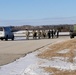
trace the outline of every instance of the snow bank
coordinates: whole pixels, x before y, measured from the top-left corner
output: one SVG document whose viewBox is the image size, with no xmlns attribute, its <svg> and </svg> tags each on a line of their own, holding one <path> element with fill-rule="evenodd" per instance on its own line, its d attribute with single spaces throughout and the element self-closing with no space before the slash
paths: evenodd
<svg viewBox="0 0 76 75">
<path fill-rule="evenodd" d="M 59 35 L 69 35 L 71 33 L 67 32 L 59 32 Z"/>
<path fill-rule="evenodd" d="M 37 53 L 36 51 L 35 53 L 31 53 L 22 58 L 21 58 L 17 60 L 12 63 L 2 66 L 0 66 L 1 67 L 0 70 L 0 75 L 49 75 L 40 69 L 39 68 L 39 62 L 40 62 L 39 58 L 36 57 Z"/>
<path fill-rule="evenodd" d="M 64 54 L 69 52 L 71 50 L 69 49 L 66 49 L 62 50 L 56 53 Z"/>
</svg>

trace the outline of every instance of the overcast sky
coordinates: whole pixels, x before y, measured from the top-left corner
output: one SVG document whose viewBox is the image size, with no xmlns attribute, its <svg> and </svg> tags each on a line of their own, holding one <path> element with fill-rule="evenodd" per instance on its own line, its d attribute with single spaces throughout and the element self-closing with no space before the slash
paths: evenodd
<svg viewBox="0 0 76 75">
<path fill-rule="evenodd" d="M 69 23 L 67 24 L 72 23 L 76 23 L 76 0 L 0 0 L 0 26 L 3 25 L 27 25 L 25 24 L 29 25 L 27 24 L 34 25 L 39 25 L 46 24 L 44 25 L 49 24 L 64 24 Z"/>
</svg>

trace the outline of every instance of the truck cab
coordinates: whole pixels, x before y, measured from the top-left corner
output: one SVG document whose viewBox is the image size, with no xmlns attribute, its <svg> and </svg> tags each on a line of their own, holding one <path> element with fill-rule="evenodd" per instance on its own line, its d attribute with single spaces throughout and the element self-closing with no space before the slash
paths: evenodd
<svg viewBox="0 0 76 75">
<path fill-rule="evenodd" d="M 14 35 L 10 27 L 0 27 L 0 38 L 1 40 L 5 39 L 7 41 L 9 39 L 14 40 Z"/>
<path fill-rule="evenodd" d="M 70 37 L 71 39 L 75 37 L 76 35 L 76 25 L 72 25 L 74 26 L 70 29 Z"/>
</svg>

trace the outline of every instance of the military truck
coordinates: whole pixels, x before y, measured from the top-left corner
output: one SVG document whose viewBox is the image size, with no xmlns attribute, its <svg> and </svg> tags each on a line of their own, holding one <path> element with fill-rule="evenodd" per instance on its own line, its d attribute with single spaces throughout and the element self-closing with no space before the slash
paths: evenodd
<svg viewBox="0 0 76 75">
<path fill-rule="evenodd" d="M 71 39 L 75 37 L 76 35 L 76 25 L 73 25 L 70 29 L 70 37 Z"/>
<path fill-rule="evenodd" d="M 9 39 L 14 40 L 14 35 L 10 27 L 1 27 L 0 30 L 0 38 L 1 40 L 5 39 L 7 41 Z"/>
</svg>

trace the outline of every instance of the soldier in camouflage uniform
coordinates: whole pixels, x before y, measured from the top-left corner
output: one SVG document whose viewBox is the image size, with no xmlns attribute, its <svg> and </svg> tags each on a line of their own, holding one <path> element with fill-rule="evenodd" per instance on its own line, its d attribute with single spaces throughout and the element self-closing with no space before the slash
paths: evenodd
<svg viewBox="0 0 76 75">
<path fill-rule="evenodd" d="M 26 39 L 29 40 L 29 32 L 26 28 Z"/>
<path fill-rule="evenodd" d="M 40 39 L 41 35 L 41 33 L 39 29 L 38 31 L 38 39 Z"/>
<path fill-rule="evenodd" d="M 37 33 L 34 29 L 33 32 L 33 39 L 37 39 Z"/>
</svg>

